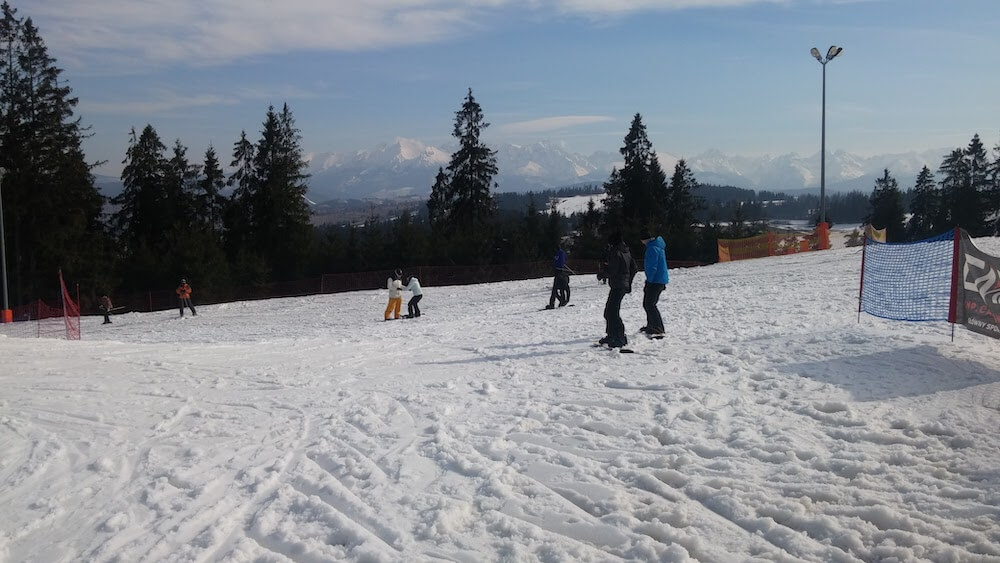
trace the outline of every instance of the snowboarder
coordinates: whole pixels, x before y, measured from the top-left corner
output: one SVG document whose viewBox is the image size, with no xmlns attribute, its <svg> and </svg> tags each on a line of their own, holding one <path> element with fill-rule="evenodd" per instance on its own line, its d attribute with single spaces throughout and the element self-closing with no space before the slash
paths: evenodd
<svg viewBox="0 0 1000 563">
<path fill-rule="evenodd" d="M 390 314 L 393 314 L 393 319 L 400 319 L 400 315 L 402 296 L 402 284 L 400 279 L 402 274 L 401 270 L 398 269 L 387 278 L 387 287 L 389 294 L 389 301 L 385 311 L 384 316 L 386 321 L 390 320 Z"/>
<path fill-rule="evenodd" d="M 604 313 L 606 324 L 606 336 L 598 342 L 613 348 L 624 348 L 628 343 L 623 322 L 620 316 L 620 306 L 625 295 L 631 292 L 632 279 L 639 268 L 624 241 L 621 234 L 616 232 L 609 237 L 609 250 L 606 270 L 609 288 L 609 292 Z"/>
<path fill-rule="evenodd" d="M 407 318 L 414 318 L 419 317 L 421 313 L 418 304 L 422 297 L 422 290 L 418 279 L 416 276 L 410 275 L 407 280 L 405 289 L 411 292 L 412 296 L 407 305 L 408 309 L 408 313 Z"/>
<path fill-rule="evenodd" d="M 100 299 L 99 309 L 102 311 L 104 318 L 103 324 L 111 324 L 112 322 L 110 319 L 110 313 L 113 308 L 112 302 L 108 295 L 103 295 Z"/>
<path fill-rule="evenodd" d="M 566 306 L 569 302 L 570 296 L 569 278 L 570 272 L 566 266 L 566 255 L 562 248 L 558 248 L 553 260 L 554 278 L 549 302 L 545 309 L 554 309 L 557 299 L 560 307 Z"/>
<path fill-rule="evenodd" d="M 197 316 L 196 311 L 191 301 L 192 289 L 190 285 L 182 278 L 179 285 L 175 291 L 179 298 L 179 305 L 180 317 L 184 317 L 184 307 L 186 306 L 190 308 L 193 316 Z"/>
<path fill-rule="evenodd" d="M 662 338 L 664 334 L 664 327 L 662 318 L 657 306 L 658 300 L 667 283 L 669 283 L 669 277 L 665 255 L 665 243 L 662 237 L 652 235 L 648 229 L 644 229 L 641 235 L 641 241 L 645 245 L 644 266 L 646 280 L 644 285 L 643 304 L 647 319 L 646 325 L 639 330 L 651 338 Z"/>
</svg>

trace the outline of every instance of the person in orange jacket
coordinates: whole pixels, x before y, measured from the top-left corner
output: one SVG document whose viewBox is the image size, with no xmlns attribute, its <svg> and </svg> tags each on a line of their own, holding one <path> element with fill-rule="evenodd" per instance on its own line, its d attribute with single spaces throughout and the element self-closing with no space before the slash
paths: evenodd
<svg viewBox="0 0 1000 563">
<path fill-rule="evenodd" d="M 196 311 L 191 302 L 192 289 L 190 285 L 182 278 L 176 292 L 179 298 L 179 303 L 180 317 L 184 317 L 184 309 L 185 305 L 190 308 L 193 316 L 197 316 Z"/>
</svg>

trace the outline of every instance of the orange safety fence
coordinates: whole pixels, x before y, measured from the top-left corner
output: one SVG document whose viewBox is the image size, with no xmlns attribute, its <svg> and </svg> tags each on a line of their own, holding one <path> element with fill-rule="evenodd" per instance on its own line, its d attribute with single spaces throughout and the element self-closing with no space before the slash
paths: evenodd
<svg viewBox="0 0 1000 563">
<path fill-rule="evenodd" d="M 770 231 L 764 234 L 740 239 L 717 239 L 719 262 L 723 262 L 783 255 L 816 250 L 830 249 L 829 234 L 829 227 L 827 223 L 819 223 L 815 231 L 811 233 L 802 234 L 798 233 Z"/>
</svg>

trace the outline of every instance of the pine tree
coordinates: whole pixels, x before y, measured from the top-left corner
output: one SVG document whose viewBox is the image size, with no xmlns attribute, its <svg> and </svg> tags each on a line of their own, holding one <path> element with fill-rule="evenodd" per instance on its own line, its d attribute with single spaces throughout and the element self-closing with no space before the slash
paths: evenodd
<svg viewBox="0 0 1000 563">
<path fill-rule="evenodd" d="M 606 196 L 605 231 L 620 232 L 627 242 L 637 244 L 638 233 L 646 227 L 657 232 L 666 227 L 670 203 L 666 183 L 666 176 L 649 139 L 640 114 L 636 113 L 625 138 L 623 146 L 619 150 L 624 160 L 622 168 L 613 170 L 608 180 L 604 185 Z"/>
<path fill-rule="evenodd" d="M 251 204 L 254 227 L 253 238 L 256 247 L 276 279 L 286 280 L 299 278 L 304 272 L 312 230 L 309 220 L 310 214 L 305 197 L 307 189 L 305 182 L 308 176 L 304 171 L 307 165 L 300 144 L 300 136 L 289 108 L 286 103 L 279 115 L 271 106 L 267 114 L 260 140 L 257 144 L 254 161 L 255 177 L 259 183 Z"/>
<path fill-rule="evenodd" d="M 461 109 L 457 111 L 452 135 L 459 141 L 459 148 L 451 157 L 445 177 L 438 173 L 428 204 L 433 228 L 442 242 L 447 238 L 454 257 L 460 261 L 481 263 L 489 260 L 496 206 L 492 191 L 497 185 L 494 180 L 498 172 L 496 152 L 481 142 L 481 132 L 490 125 L 485 121 L 482 109 L 473 96 L 470 88 Z"/>
<path fill-rule="evenodd" d="M 31 20 L 18 18 L 15 10 L 5 1 L 0 8 L 4 16 L 0 22 L 0 145 L 0 166 L 4 167 L 3 188 L 9 293 L 14 305 L 39 297 L 50 299 L 56 294 L 55 273 L 61 268 L 67 280 L 82 282 L 91 288 L 98 283 L 107 288 L 111 281 L 103 267 L 110 265 L 107 240 L 100 221 L 103 199 L 95 187 L 91 170 L 95 164 L 87 163 L 81 145 L 88 132 L 73 115 L 77 100 L 60 76 L 63 72 L 49 54 L 40 33 Z"/>
<path fill-rule="evenodd" d="M 913 191 L 910 206 L 911 215 L 907 229 L 910 240 L 920 240 L 926 238 L 946 229 L 942 222 L 942 205 L 940 191 L 929 168 L 924 166 L 918 176 Z"/>
<path fill-rule="evenodd" d="M 897 182 L 885 168 L 883 177 L 876 180 L 870 199 L 872 211 L 865 220 L 876 229 L 886 229 L 887 242 L 900 242 L 905 240 L 905 210 L 903 204 L 903 193 L 899 190 Z"/>
<path fill-rule="evenodd" d="M 187 230 L 198 223 L 197 209 L 195 199 L 200 166 L 190 164 L 186 155 L 187 149 L 178 138 L 173 146 L 171 158 L 167 161 L 164 186 L 166 202 L 169 207 L 167 214 L 171 217 L 173 227 Z"/>
<path fill-rule="evenodd" d="M 112 216 L 112 225 L 120 245 L 126 282 L 125 287 L 131 289 L 143 289 L 162 286 L 166 277 L 173 278 L 176 274 L 170 260 L 163 259 L 172 255 L 172 249 L 176 244 L 176 239 L 172 237 L 174 230 L 173 202 L 169 201 L 167 185 L 168 162 L 164 154 L 166 149 L 152 125 L 147 124 L 140 135 L 132 128 L 121 177 L 123 188 L 122 192 L 111 200 L 118 207 L 118 211 Z"/>
<path fill-rule="evenodd" d="M 580 219 L 577 229 L 578 233 L 573 243 L 574 253 L 577 258 L 590 259 L 598 259 L 602 256 L 605 244 L 600 235 L 600 230 L 602 221 L 601 213 L 597 208 L 594 200 L 590 199 L 587 204 L 587 208 Z"/>
<path fill-rule="evenodd" d="M 982 236 L 991 230 L 987 223 L 987 210 L 991 203 L 987 201 L 989 190 L 987 179 L 987 161 L 986 154 L 978 135 L 975 135 L 966 149 L 956 149 L 945 158 L 939 170 L 942 175 L 941 186 L 944 205 L 948 212 L 947 218 L 950 225 L 964 228 L 973 236 Z"/>
<path fill-rule="evenodd" d="M 224 213 L 228 200 L 221 193 L 226 184 L 226 179 L 217 156 L 213 147 L 209 146 L 204 155 L 204 163 L 202 169 L 202 176 L 198 181 L 197 204 L 197 215 L 200 220 L 217 239 L 221 236 Z"/>
<path fill-rule="evenodd" d="M 691 259 L 695 258 L 708 259 L 711 257 L 699 256 L 696 227 L 698 222 L 697 214 L 703 206 L 700 198 L 695 195 L 698 184 L 693 173 L 687 165 L 685 160 L 681 159 L 677 163 L 670 181 L 668 193 L 668 209 L 665 232 L 666 238 L 671 241 L 670 246 L 672 256 L 678 259 Z"/>
</svg>

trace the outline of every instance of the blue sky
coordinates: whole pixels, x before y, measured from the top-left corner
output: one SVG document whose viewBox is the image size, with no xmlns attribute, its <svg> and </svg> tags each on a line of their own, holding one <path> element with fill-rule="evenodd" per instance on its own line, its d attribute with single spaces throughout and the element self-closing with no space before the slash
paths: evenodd
<svg viewBox="0 0 1000 563">
<path fill-rule="evenodd" d="M 993 0 L 781 0 L 287 0 L 279 3 L 261 0 L 33 0 L 12 2 L 20 16 L 32 17 L 80 103 L 76 113 L 94 133 L 84 146 L 89 159 L 109 161 L 96 172 L 118 175 L 131 128 L 152 124 L 169 147 L 178 138 L 197 162 L 211 143 L 226 164 L 242 129 L 255 141 L 269 104 L 290 104 L 307 152 L 352 151 L 405 136 L 447 148 L 455 114 L 470 86 L 491 125 L 483 135 L 486 142 L 562 141 L 572 152 L 617 151 L 635 112 L 641 113 L 656 151 L 689 158 L 711 148 L 735 155 L 813 154 L 819 151 L 822 69 L 808 50 L 838 44 L 845 51 L 827 66 L 827 148 L 866 155 L 964 146 L 977 131 L 991 149 L 1000 131 L 1000 2 Z"/>
</svg>

